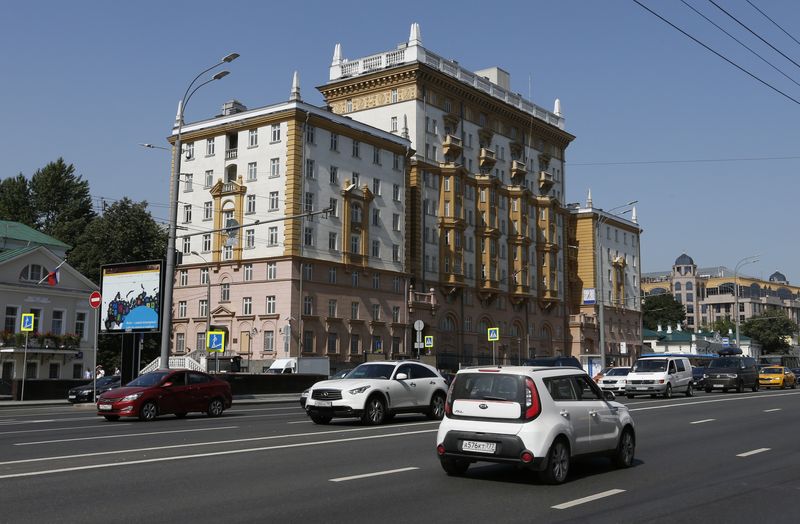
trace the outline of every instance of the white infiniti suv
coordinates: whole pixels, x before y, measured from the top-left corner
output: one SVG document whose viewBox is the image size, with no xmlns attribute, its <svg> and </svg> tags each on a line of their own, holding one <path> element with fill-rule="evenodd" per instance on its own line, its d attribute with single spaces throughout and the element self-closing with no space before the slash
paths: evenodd
<svg viewBox="0 0 800 524">
<path fill-rule="evenodd" d="M 481 461 L 512 464 L 539 472 L 545 482 L 557 484 L 565 481 L 573 458 L 580 456 L 607 455 L 620 467 L 629 467 L 633 463 L 635 444 L 634 422 L 626 406 L 614 401 L 614 393 L 601 391 L 585 372 L 579 369 L 543 367 L 483 367 L 460 370 L 451 384 L 445 406 L 445 417 L 440 424 L 437 436 L 437 454 L 447 475 L 463 475 L 472 462 Z"/>
<path fill-rule="evenodd" d="M 365 363 L 358 366 L 348 374 L 346 379 L 317 382 L 309 390 L 305 408 L 312 421 L 318 424 L 327 424 L 335 417 L 359 417 L 364 424 L 378 425 L 388 420 L 397 413 L 414 412 L 424 413 L 431 419 L 437 420 L 443 418 L 447 386 L 446 381 L 435 368 L 417 361 L 385 361 Z"/>
</svg>

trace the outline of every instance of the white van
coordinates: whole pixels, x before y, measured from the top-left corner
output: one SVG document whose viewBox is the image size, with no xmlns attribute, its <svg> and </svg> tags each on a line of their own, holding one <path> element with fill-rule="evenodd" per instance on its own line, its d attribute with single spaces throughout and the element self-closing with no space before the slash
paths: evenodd
<svg viewBox="0 0 800 524">
<path fill-rule="evenodd" d="M 626 378 L 625 391 L 626 397 L 630 399 L 636 395 L 649 394 L 653 399 L 657 395 L 662 395 L 666 398 L 671 398 L 673 393 L 682 392 L 687 396 L 693 396 L 692 381 L 692 368 L 688 358 L 670 355 L 640 358 L 636 361 Z"/>
</svg>

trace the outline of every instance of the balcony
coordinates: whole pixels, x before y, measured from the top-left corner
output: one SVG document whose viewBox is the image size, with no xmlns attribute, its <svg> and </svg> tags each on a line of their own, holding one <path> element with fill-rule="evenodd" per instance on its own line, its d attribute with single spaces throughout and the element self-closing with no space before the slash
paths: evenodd
<svg viewBox="0 0 800 524">
<path fill-rule="evenodd" d="M 553 187 L 554 181 L 552 173 L 542 170 L 544 171 L 540 171 L 538 179 L 540 191 L 547 192 Z"/>
<path fill-rule="evenodd" d="M 444 156 L 449 160 L 447 161 L 451 161 L 457 158 L 462 154 L 463 148 L 462 140 L 458 137 L 449 134 L 445 136 L 442 144 Z"/>
<path fill-rule="evenodd" d="M 527 168 L 524 162 L 516 160 L 512 160 L 511 171 L 511 177 L 524 177 L 527 173 Z"/>
<path fill-rule="evenodd" d="M 587 327 L 592 328 L 596 327 L 596 317 L 592 315 L 579 314 L 577 315 L 570 315 L 569 320 L 571 327 Z"/>
<path fill-rule="evenodd" d="M 479 162 L 481 169 L 489 169 L 493 168 L 496 162 L 496 156 L 494 151 L 487 148 L 480 148 Z"/>
<path fill-rule="evenodd" d="M 227 149 L 225 153 L 225 160 L 233 160 L 238 158 L 238 148 L 230 148 L 232 149 Z"/>
</svg>

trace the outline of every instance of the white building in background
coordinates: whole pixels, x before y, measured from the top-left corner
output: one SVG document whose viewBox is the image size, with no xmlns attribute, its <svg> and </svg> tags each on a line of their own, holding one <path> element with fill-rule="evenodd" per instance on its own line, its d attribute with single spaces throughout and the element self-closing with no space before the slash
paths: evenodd
<svg viewBox="0 0 800 524">
<path fill-rule="evenodd" d="M 184 257 L 176 272 L 173 320 L 173 350 L 177 355 L 203 348 L 209 310 L 212 327 L 229 331 L 228 353 L 246 357 L 245 366 L 258 373 L 273 358 L 302 355 L 328 355 L 335 361 L 363 360 L 366 352 L 405 354 L 406 327 L 406 167 L 411 145 L 407 139 L 300 101 L 299 81 L 295 75 L 290 101 L 250 110 L 237 101 L 226 103 L 220 116 L 182 126 L 183 155 L 178 225 L 186 230 L 177 245 Z M 230 238 L 225 232 L 214 232 L 233 222 L 243 226 Z M 209 278 L 212 291 L 209 304 L 206 292 Z"/>
</svg>

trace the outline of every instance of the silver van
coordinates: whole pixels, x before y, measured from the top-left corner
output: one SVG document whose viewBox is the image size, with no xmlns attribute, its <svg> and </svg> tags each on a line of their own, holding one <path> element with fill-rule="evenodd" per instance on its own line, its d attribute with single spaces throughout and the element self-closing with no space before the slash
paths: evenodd
<svg viewBox="0 0 800 524">
<path fill-rule="evenodd" d="M 666 398 L 671 398 L 673 394 L 681 392 L 688 396 L 693 396 L 692 379 L 692 368 L 688 358 L 670 355 L 640 358 L 634 364 L 626 378 L 625 393 L 627 398 L 634 398 L 634 396 L 647 394 L 654 398 L 659 394 Z"/>
</svg>

